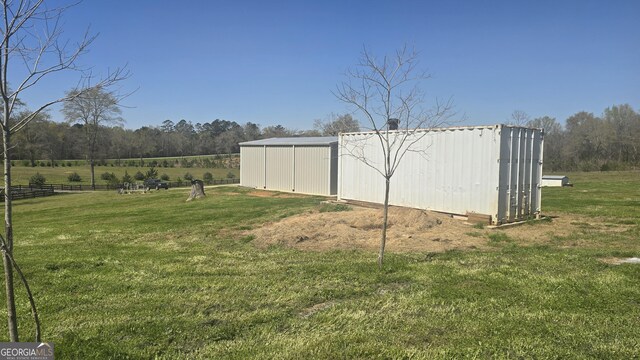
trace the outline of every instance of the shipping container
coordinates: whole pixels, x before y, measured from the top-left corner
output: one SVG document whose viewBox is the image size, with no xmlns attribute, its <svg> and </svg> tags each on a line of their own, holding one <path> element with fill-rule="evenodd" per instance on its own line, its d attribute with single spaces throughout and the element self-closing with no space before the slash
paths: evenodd
<svg viewBox="0 0 640 360">
<path fill-rule="evenodd" d="M 273 138 L 240 143 L 240 182 L 241 186 L 270 190 L 293 192 L 318 195 L 337 195 L 337 173 L 338 153 L 337 149 L 338 141 L 337 137 L 301 137 L 299 138 Z"/>
<path fill-rule="evenodd" d="M 541 192 L 540 188 L 542 172 L 543 130 L 539 129 L 502 125 L 458 127 L 403 131 L 392 131 L 381 133 L 393 143 L 391 155 L 403 155 L 390 182 L 390 204 L 394 205 L 483 218 L 495 225 L 518 221 L 538 216 L 541 210 Z M 384 203 L 384 158 L 380 138 L 373 132 L 339 134 L 339 160 L 338 199 L 376 203 Z"/>
</svg>

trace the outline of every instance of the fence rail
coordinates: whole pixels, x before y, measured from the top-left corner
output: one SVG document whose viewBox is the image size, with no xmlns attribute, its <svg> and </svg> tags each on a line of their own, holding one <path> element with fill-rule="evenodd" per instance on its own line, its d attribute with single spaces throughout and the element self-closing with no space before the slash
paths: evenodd
<svg viewBox="0 0 640 360">
<path fill-rule="evenodd" d="M 90 185 L 78 184 L 68 185 L 70 184 L 30 184 L 28 185 L 16 185 L 11 187 L 11 194 L 12 200 L 34 198 L 55 195 L 55 191 L 82 191 L 105 190 L 116 190 L 124 188 L 124 184 L 104 185 L 105 184 L 95 185 L 95 188 Z M 239 179 L 217 179 L 210 182 L 206 185 L 240 184 Z M 191 181 L 185 181 L 181 182 L 166 182 L 170 188 L 185 187 L 191 186 Z M 0 188 L 0 202 L 4 202 L 5 198 L 5 193 L 4 188 Z"/>
<path fill-rule="evenodd" d="M 11 199 L 13 200 L 34 198 L 54 195 L 55 193 L 53 187 L 44 186 L 41 188 L 32 188 L 20 185 L 11 187 Z M 0 191 L 0 202 L 5 202 L 5 190 L 3 187 Z"/>
<path fill-rule="evenodd" d="M 17 186 L 28 189 L 49 189 L 61 191 L 82 191 L 105 190 L 117 190 L 123 188 L 125 184 L 99 184 L 95 185 L 95 188 L 90 185 L 82 184 L 46 184 L 42 185 L 32 184 L 27 185 L 29 186 L 19 185 Z M 240 180 L 236 178 L 232 179 L 214 179 L 206 185 L 240 184 Z M 169 188 L 184 187 L 191 187 L 191 181 L 183 181 L 181 182 L 166 182 Z"/>
</svg>

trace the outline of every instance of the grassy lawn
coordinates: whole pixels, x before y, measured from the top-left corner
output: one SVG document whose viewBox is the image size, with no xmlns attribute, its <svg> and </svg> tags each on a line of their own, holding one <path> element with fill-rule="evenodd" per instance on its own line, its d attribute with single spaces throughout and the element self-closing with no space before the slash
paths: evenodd
<svg viewBox="0 0 640 360">
<path fill-rule="evenodd" d="M 305 252 L 277 246 L 259 250 L 242 231 L 301 212 L 322 208 L 320 197 L 256 197 L 239 187 L 219 187 L 209 190 L 206 199 L 185 203 L 189 190 L 175 190 L 136 195 L 117 195 L 112 192 L 70 194 L 15 202 L 15 255 L 30 281 L 41 313 L 44 340 L 55 342 L 56 359 L 113 359 L 310 358 L 416 358 L 420 359 L 497 358 L 637 358 L 640 353 L 640 265 L 611 265 L 598 260 L 606 257 L 640 256 L 640 173 L 568 174 L 575 187 L 543 190 L 543 210 L 555 216 L 571 213 L 628 225 L 627 231 L 603 233 L 589 226 L 565 237 L 555 237 L 538 246 L 503 240 L 497 231 L 490 249 L 436 253 L 389 254 L 383 271 L 376 270 L 376 254 L 364 251 Z M 33 329 L 26 297 L 19 287 L 18 304 L 22 341 L 32 341 Z M 7 341 L 6 320 L 0 321 L 0 341 Z M 572 246 L 578 238 L 589 246 Z"/>
<path fill-rule="evenodd" d="M 12 168 L 12 183 L 16 185 L 20 184 L 27 185 L 30 179 L 34 174 L 39 173 L 45 177 L 47 183 L 56 184 L 90 184 L 90 167 L 88 166 L 53 167 L 34 167 L 16 166 Z M 184 175 L 188 172 L 194 176 L 194 178 L 202 179 L 205 172 L 210 172 L 214 179 L 226 179 L 230 171 L 237 179 L 239 176 L 239 169 L 213 168 L 162 168 L 156 167 L 159 177 L 164 174 L 168 175 L 171 181 L 177 181 L 178 177 L 184 179 Z M 107 181 L 101 179 L 100 175 L 106 172 L 113 173 L 119 178 L 122 178 L 126 170 L 132 178 L 139 171 L 144 174 L 150 169 L 147 167 L 136 167 L 96 166 L 95 170 L 96 184 L 107 184 Z M 68 176 L 75 172 L 79 174 L 82 181 L 71 183 L 68 180 Z"/>
<path fill-rule="evenodd" d="M 576 173 L 568 174 L 570 181 L 575 184 L 573 188 L 545 188 L 543 194 L 543 206 L 545 210 L 554 210 L 598 217 L 606 217 L 622 223 L 628 222 L 640 224 L 640 171 L 614 172 Z"/>
</svg>

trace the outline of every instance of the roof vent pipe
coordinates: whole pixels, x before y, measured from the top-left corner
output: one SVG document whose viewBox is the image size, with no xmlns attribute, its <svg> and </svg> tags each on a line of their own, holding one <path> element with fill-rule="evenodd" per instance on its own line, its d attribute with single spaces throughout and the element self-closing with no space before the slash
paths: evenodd
<svg viewBox="0 0 640 360">
<path fill-rule="evenodd" d="M 387 123 L 388 129 L 389 130 L 398 130 L 399 123 L 399 119 L 395 118 L 390 118 Z"/>
</svg>

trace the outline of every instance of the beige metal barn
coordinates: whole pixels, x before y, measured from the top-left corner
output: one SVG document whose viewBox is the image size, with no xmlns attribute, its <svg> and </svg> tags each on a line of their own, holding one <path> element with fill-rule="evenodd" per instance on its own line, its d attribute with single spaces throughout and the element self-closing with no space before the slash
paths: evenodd
<svg viewBox="0 0 640 360">
<path fill-rule="evenodd" d="M 297 138 L 273 138 L 240 143 L 240 182 L 241 186 L 270 190 L 329 196 L 337 194 L 338 142 L 338 137 L 301 137 Z"/>
<path fill-rule="evenodd" d="M 391 181 L 390 194 L 390 204 L 483 218 L 492 224 L 500 224 L 522 220 L 541 214 L 541 190 L 543 139 L 543 131 L 538 129 L 501 125 L 461 127 L 418 130 L 411 132 L 405 142 L 397 141 L 396 144 L 411 145 L 411 150 L 407 151 Z M 370 132 L 339 134 L 339 172 L 338 199 L 383 203 L 385 179 L 375 170 L 382 168 L 384 159 L 378 137 Z M 401 130 L 388 132 L 392 140 L 405 134 Z"/>
</svg>

